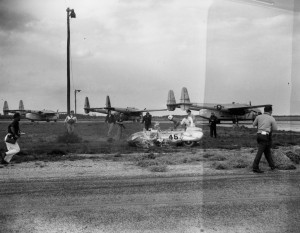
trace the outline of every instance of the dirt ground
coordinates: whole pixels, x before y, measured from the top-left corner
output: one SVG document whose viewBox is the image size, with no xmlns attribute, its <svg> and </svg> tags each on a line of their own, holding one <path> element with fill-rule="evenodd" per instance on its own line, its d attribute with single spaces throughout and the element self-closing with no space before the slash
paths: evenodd
<svg viewBox="0 0 300 233">
<path fill-rule="evenodd" d="M 34 161 L 15 163 L 0 167 L 0 182 L 3 182 L 4 186 L 19 184 L 34 184 L 28 188 L 31 195 L 20 193 L 10 197 L 2 195 L 2 204 L 7 206 L 2 209 L 2 216 L 13 216 L 14 224 L 6 224 L 5 219 L 3 225 L 12 232 L 130 232 L 121 230 L 124 226 L 129 229 L 136 228 L 135 221 L 132 226 L 127 220 L 119 223 L 120 216 L 112 218 L 118 219 L 109 224 L 103 220 L 105 224 L 100 224 L 99 216 L 109 216 L 110 211 L 122 208 L 129 213 L 123 215 L 129 216 L 133 213 L 149 217 L 149 212 L 157 213 L 158 207 L 147 204 L 146 210 L 138 205 L 130 205 L 126 200 L 142 201 L 146 203 L 159 202 L 171 200 L 168 207 L 161 207 L 164 211 L 168 210 L 170 214 L 178 211 L 180 217 L 185 209 L 189 213 L 191 208 L 195 208 L 195 213 L 199 214 L 199 210 L 195 206 L 199 205 L 199 192 L 195 196 L 194 185 L 188 194 L 183 186 L 181 191 L 175 194 L 169 192 L 176 183 L 167 188 L 168 193 L 154 193 L 151 197 L 151 193 L 127 195 L 122 196 L 121 202 L 115 187 L 109 195 L 97 193 L 98 188 L 88 190 L 89 196 L 80 194 L 84 188 L 77 192 L 72 189 L 67 189 L 79 181 L 99 182 L 120 182 L 136 180 L 144 184 L 143 178 L 153 178 L 159 182 L 164 180 L 159 177 L 167 177 L 172 180 L 181 179 L 195 179 L 204 180 L 206 175 L 209 181 L 222 177 L 230 180 L 235 177 L 241 177 L 255 179 L 262 174 L 252 174 L 251 163 L 256 151 L 246 148 L 239 150 L 220 150 L 220 149 L 189 151 L 166 154 L 155 154 L 155 160 L 165 156 L 174 160 L 182 158 L 190 162 L 167 165 L 167 169 L 163 172 L 154 172 L 145 167 L 137 166 L 136 161 L 128 159 L 127 154 L 110 155 L 96 154 L 74 154 L 75 161 L 70 156 L 67 160 L 51 161 Z M 253 226 L 244 220 L 249 218 L 248 211 L 238 217 L 246 222 L 240 229 L 249 229 L 245 231 L 232 231 L 232 228 L 239 229 L 237 225 L 227 225 L 219 219 L 228 219 L 223 208 L 217 216 L 218 222 L 211 225 L 202 226 L 203 232 L 272 232 L 263 230 L 269 229 L 267 223 L 262 231 L 257 231 L 257 225 Z M 296 170 L 283 170 L 269 171 L 265 163 L 262 159 L 261 168 L 266 171 L 262 176 L 266 178 L 274 176 L 286 177 L 287 173 L 298 173 L 300 164 L 295 164 Z M 177 231 L 147 231 L 150 232 L 199 232 L 199 228 L 192 228 L 196 223 L 189 218 L 177 218 L 185 224 Z M 225 195 L 227 189 L 232 191 L 235 195 L 244 189 L 237 188 L 237 192 L 233 187 L 217 188 L 223 183 L 210 186 L 215 194 Z M 31 188 L 37 183 L 41 184 L 48 181 L 54 182 L 52 187 L 32 192 Z M 248 167 L 238 168 L 229 168 L 236 158 L 242 158 L 248 163 Z M 242 201 L 247 203 L 239 209 L 242 214 L 244 209 L 254 208 L 253 212 L 257 214 L 256 206 L 252 204 L 247 192 L 247 198 Z M 210 214 L 211 209 L 220 209 L 218 202 L 203 208 Z M 224 163 L 228 168 L 219 170 L 213 165 L 217 163 Z M 181 208 L 183 199 L 188 203 L 196 202 L 192 205 L 188 204 L 188 208 Z M 119 230 L 99 231 L 101 227 L 111 228 L 118 227 Z M 107 203 L 108 197 L 114 201 L 103 206 L 98 203 Z M 65 193 L 60 194 L 60 187 L 67 187 Z M 207 203 L 213 203 L 221 198 L 217 198 Z M 146 156 L 148 155 L 139 153 L 135 156 Z M 161 227 L 166 225 L 165 221 L 161 221 Z M 115 200 L 119 201 L 121 205 L 115 205 Z M 285 148 L 280 151 L 291 150 L 291 148 Z M 13 187 L 23 191 L 22 187 Z M 282 184 L 286 184 L 285 180 L 281 179 Z M 167 223 L 173 219 L 166 218 Z M 180 203 L 174 202 L 177 197 Z M 230 207 L 227 213 L 232 213 Z M 101 226 L 93 228 L 94 224 Z M 201 159 L 193 160 L 196 156 Z M 234 200 L 235 196 L 233 195 L 230 200 Z M 152 223 L 145 221 L 145 225 Z M 62 186 L 55 187 L 58 183 Z M 272 207 L 267 207 L 268 212 Z M 256 214 L 251 217 L 256 219 Z M 178 185 L 184 186 L 184 182 Z M 272 196 L 274 200 L 278 197 Z M 88 204 L 77 204 L 83 202 Z M 88 184 L 93 187 L 93 183 Z M 196 220 L 199 215 L 195 215 Z M 7 190 L 11 191 L 10 186 Z M 136 232 L 145 232 L 141 230 Z M 3 192 L 6 192 L 4 187 Z"/>
<path fill-rule="evenodd" d="M 249 149 L 235 150 L 227 150 L 213 149 L 211 150 L 197 150 L 196 153 L 192 151 L 184 153 L 180 152 L 169 154 L 164 154 L 164 156 L 168 156 L 172 159 L 180 158 L 184 156 L 188 159 L 209 155 L 215 155 L 210 159 L 201 159 L 188 162 L 184 162 L 176 164 L 167 165 L 167 169 L 163 172 L 154 172 L 144 167 L 137 166 L 136 162 L 126 158 L 127 155 L 117 155 L 123 158 L 114 161 L 114 155 L 92 154 L 74 154 L 77 158 L 77 160 L 70 159 L 58 161 L 33 161 L 18 163 L 12 163 L 6 166 L 0 165 L 0 180 L 23 179 L 49 179 L 72 178 L 95 177 L 107 178 L 146 177 L 198 176 L 205 175 L 253 174 L 251 170 L 251 164 L 256 152 Z M 239 168 L 229 168 L 235 161 L 241 158 L 246 158 L 247 167 Z M 261 168 L 267 172 L 269 169 L 263 157 L 261 163 Z M 224 164 L 228 167 L 225 169 L 216 169 L 216 163 Z M 290 172 L 299 170 L 300 165 L 290 162 L 289 163 L 295 166 L 296 170 L 290 170 Z M 279 151 L 289 151 L 293 148 L 286 148 Z M 138 153 L 136 156 L 145 156 L 145 154 Z M 107 159 L 109 155 L 113 159 Z M 286 156 L 285 160 L 289 160 Z M 81 157 L 78 161 L 78 156 Z M 222 161 L 224 157 L 226 160 Z"/>
</svg>

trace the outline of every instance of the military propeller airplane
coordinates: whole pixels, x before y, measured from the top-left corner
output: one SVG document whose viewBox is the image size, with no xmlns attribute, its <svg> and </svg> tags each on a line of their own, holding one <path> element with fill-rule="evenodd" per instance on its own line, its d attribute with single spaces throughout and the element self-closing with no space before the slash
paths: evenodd
<svg viewBox="0 0 300 233">
<path fill-rule="evenodd" d="M 8 104 L 6 100 L 4 103 L 3 112 L 4 115 L 7 115 L 9 113 L 14 113 L 18 112 L 27 119 L 31 121 L 31 122 L 38 121 L 44 121 L 48 122 L 52 121 L 56 122 L 59 118 L 59 114 L 58 110 L 57 112 L 50 110 L 26 110 L 24 109 L 24 105 L 22 100 L 20 100 L 19 105 L 19 109 L 15 110 L 9 110 Z"/>
<path fill-rule="evenodd" d="M 228 104 L 212 103 L 191 103 L 187 89 L 187 88 L 183 87 L 181 93 L 180 103 L 176 103 L 176 102 L 173 90 L 170 90 L 168 94 L 167 107 L 169 111 L 173 111 L 177 108 L 181 108 L 183 110 L 187 110 L 187 109 L 199 111 L 199 116 L 205 119 L 209 119 L 213 111 L 218 120 L 218 123 L 221 123 L 221 121 L 231 121 L 234 123 L 238 124 L 239 121 L 247 121 L 254 120 L 257 115 L 261 114 L 261 110 L 258 108 L 268 106 L 272 106 L 271 104 L 267 104 L 259 105 L 252 106 L 251 104 L 241 104 L 233 102 Z"/>
<path fill-rule="evenodd" d="M 84 112 L 87 114 L 90 112 L 95 112 L 104 114 L 108 114 L 109 110 L 113 115 L 118 115 L 122 113 L 123 113 L 125 122 L 126 121 L 137 121 L 137 122 L 141 120 L 143 116 L 143 112 L 161 111 L 165 111 L 168 109 L 146 109 L 146 108 L 142 110 L 132 107 L 121 108 L 117 107 L 112 107 L 111 104 L 109 96 L 107 96 L 106 99 L 106 106 L 104 107 L 95 107 L 91 108 L 90 106 L 88 97 L 85 98 Z"/>
</svg>

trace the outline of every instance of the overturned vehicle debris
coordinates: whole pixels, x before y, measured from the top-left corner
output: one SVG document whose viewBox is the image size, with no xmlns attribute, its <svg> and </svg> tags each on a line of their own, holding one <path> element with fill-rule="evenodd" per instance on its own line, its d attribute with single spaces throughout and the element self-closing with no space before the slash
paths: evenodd
<svg viewBox="0 0 300 233">
<path fill-rule="evenodd" d="M 156 146 L 175 145 L 183 144 L 185 146 L 191 147 L 201 140 L 203 133 L 201 128 L 195 127 L 187 127 L 187 130 L 155 130 L 151 129 L 150 131 L 143 131 L 137 132 L 131 135 L 127 140 L 128 144 L 131 146 L 139 147 L 143 148 L 147 148 Z"/>
</svg>

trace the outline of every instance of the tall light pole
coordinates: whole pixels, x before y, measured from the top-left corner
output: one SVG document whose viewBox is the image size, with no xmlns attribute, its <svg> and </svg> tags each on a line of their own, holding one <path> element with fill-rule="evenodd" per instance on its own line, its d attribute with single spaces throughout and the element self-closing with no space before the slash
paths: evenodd
<svg viewBox="0 0 300 233">
<path fill-rule="evenodd" d="M 82 91 L 80 90 L 76 90 L 75 88 L 74 92 L 75 98 L 75 116 L 76 114 L 76 93 Z"/>
<path fill-rule="evenodd" d="M 75 15 L 74 9 L 67 8 L 66 10 L 67 12 L 67 113 L 69 116 L 70 112 L 70 27 L 69 18 L 76 18 L 76 13 Z"/>
</svg>

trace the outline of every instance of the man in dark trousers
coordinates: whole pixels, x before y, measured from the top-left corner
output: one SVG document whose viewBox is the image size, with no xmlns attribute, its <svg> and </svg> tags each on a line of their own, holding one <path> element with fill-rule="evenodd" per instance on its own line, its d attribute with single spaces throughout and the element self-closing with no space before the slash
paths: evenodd
<svg viewBox="0 0 300 233">
<path fill-rule="evenodd" d="M 8 165 L 11 160 L 15 154 L 17 154 L 20 150 L 20 148 L 18 144 L 17 139 L 21 136 L 21 132 L 19 126 L 19 122 L 21 118 L 20 113 L 15 113 L 13 117 L 13 119 L 12 123 L 9 124 L 8 128 L 8 132 L 6 136 L 5 135 L 5 140 L 6 146 L 8 151 L 6 153 L 4 152 L 1 153 L 1 164 Z M 14 139 L 13 140 L 9 142 L 7 139 L 8 138 Z"/>
<path fill-rule="evenodd" d="M 215 137 L 216 139 L 217 135 L 216 130 L 216 125 L 218 121 L 218 119 L 215 115 L 214 112 L 211 112 L 211 115 L 209 119 L 210 131 L 210 135 L 211 137 Z"/>
<path fill-rule="evenodd" d="M 142 124 L 143 123 L 145 123 L 145 129 L 148 131 L 151 126 L 152 122 L 151 124 L 152 116 L 148 111 L 145 116 L 143 116 Z"/>
<path fill-rule="evenodd" d="M 258 150 L 255 158 L 253 164 L 253 172 L 258 173 L 263 173 L 263 171 L 259 169 L 259 163 L 261 159 L 263 152 L 265 155 L 265 157 L 272 171 L 273 170 L 275 169 L 275 165 L 271 154 L 272 136 L 272 132 L 276 130 L 277 130 L 277 124 L 274 118 L 274 117 L 271 116 L 272 112 L 272 106 L 266 106 L 264 109 L 264 114 L 258 115 L 254 121 L 253 124 L 254 127 L 257 127 L 257 134 Z"/>
</svg>

